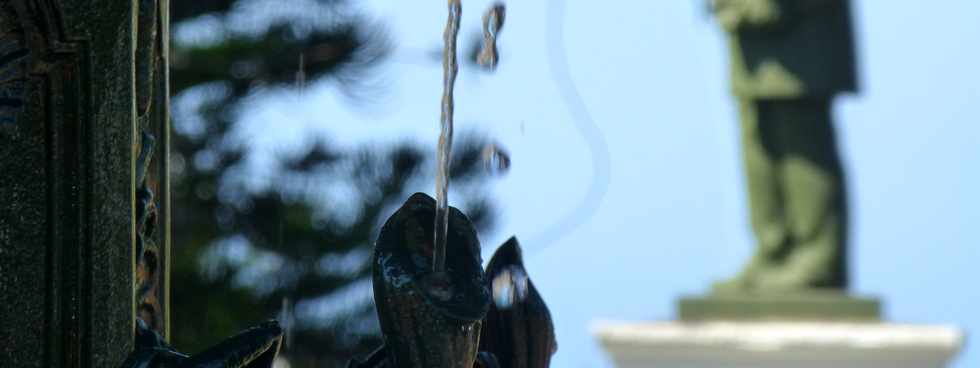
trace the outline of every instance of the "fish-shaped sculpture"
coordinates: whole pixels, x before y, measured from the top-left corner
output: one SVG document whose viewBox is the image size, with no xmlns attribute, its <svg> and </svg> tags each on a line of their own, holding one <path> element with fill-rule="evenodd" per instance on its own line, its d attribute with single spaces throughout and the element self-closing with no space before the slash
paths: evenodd
<svg viewBox="0 0 980 368">
<path fill-rule="evenodd" d="M 557 351 L 553 322 L 549 311 L 544 301 L 528 276 L 523 263 L 521 247 L 515 237 L 512 237 L 497 249 L 488 264 L 486 271 L 488 286 L 493 290 L 493 302 L 484 320 L 480 341 L 480 350 L 494 354 L 501 368 L 544 368 L 549 366 L 552 355 Z"/>
<path fill-rule="evenodd" d="M 375 301 L 385 344 L 383 351 L 392 367 L 405 368 L 471 368 L 476 358 L 481 325 L 490 303 L 490 292 L 486 285 L 480 254 L 480 247 L 474 226 L 457 208 L 450 207 L 444 272 L 433 272 L 435 200 L 424 193 L 415 193 L 387 221 L 382 228 L 375 246 L 373 273 Z"/>
<path fill-rule="evenodd" d="M 435 367 L 478 368 L 544 368 L 549 366 L 551 357 L 557 348 L 553 324 L 549 310 L 524 269 L 520 246 L 515 238 L 511 238 L 496 251 L 485 272 L 481 267 L 479 242 L 472 224 L 460 211 L 451 207 L 445 272 L 432 272 L 435 199 L 421 193 L 415 193 L 385 222 L 375 246 L 373 278 L 376 305 L 385 344 L 362 360 L 355 359 L 349 363 L 348 368 L 412 368 Z"/>
<path fill-rule="evenodd" d="M 231 337 L 200 353 L 190 356 L 176 351 L 156 332 L 148 328 L 142 320 L 137 319 L 134 350 L 122 364 L 120 368 L 271 368 L 279 350 L 282 338 L 282 330 L 277 322 L 270 321 L 251 328 Z"/>
</svg>

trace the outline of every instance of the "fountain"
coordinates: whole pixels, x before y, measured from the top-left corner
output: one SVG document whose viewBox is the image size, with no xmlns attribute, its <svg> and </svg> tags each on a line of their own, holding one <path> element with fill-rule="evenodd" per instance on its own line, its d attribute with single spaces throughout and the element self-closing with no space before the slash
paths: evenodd
<svg viewBox="0 0 980 368">
<path fill-rule="evenodd" d="M 363 361 L 352 361 L 350 367 L 370 368 L 391 367 L 409 368 L 438 367 L 468 368 L 473 367 L 549 367 L 551 355 L 557 350 L 550 312 L 528 277 L 521 258 L 521 250 L 516 238 L 512 238 L 497 250 L 485 271 L 481 268 L 480 245 L 474 226 L 461 211 L 448 205 L 448 185 L 453 129 L 453 89 L 458 68 L 456 57 L 456 42 L 462 10 L 460 0 L 449 0 L 449 15 L 444 35 L 443 84 L 441 127 L 437 153 L 436 199 L 421 193 L 414 194 L 385 222 L 375 246 L 373 279 L 376 306 L 385 344 Z M 484 16 L 484 43 L 479 59 L 481 65 L 493 71 L 497 61 L 496 38 L 503 24 L 505 7 L 498 2 Z M 509 164 L 509 157 L 494 145 L 484 155 L 490 169 L 504 170 Z"/>
<path fill-rule="evenodd" d="M 462 12 L 460 0 L 448 0 L 449 14 L 444 35 L 443 90 L 440 122 L 441 128 L 437 151 L 436 199 L 420 192 L 413 195 L 384 223 L 375 245 L 373 268 L 374 297 L 384 344 L 362 360 L 351 360 L 350 368 L 473 368 L 548 367 L 557 346 L 550 312 L 526 273 L 517 239 L 513 237 L 496 250 L 485 271 L 482 267 L 480 243 L 474 226 L 462 212 L 447 204 L 453 128 L 453 89 L 457 73 L 456 42 Z M 231 337 L 201 353 L 191 356 L 175 351 L 160 335 L 137 317 L 134 350 L 123 364 L 122 368 L 217 367 L 242 368 L 271 368 L 284 338 L 279 322 L 270 321 Z M 478 60 L 484 68 L 493 71 L 498 61 L 496 40 L 504 20 L 504 4 L 492 5 L 483 18 L 484 44 Z M 502 148 L 492 144 L 483 155 L 489 171 L 505 172 L 511 159 Z M 305 79 L 301 58 L 297 85 L 301 90 Z"/>
</svg>

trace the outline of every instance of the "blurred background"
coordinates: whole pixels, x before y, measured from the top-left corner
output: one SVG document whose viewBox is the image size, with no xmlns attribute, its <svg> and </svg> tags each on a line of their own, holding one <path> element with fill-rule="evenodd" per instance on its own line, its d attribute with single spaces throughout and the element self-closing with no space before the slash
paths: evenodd
<svg viewBox="0 0 980 368">
<path fill-rule="evenodd" d="M 373 240 L 382 222 L 414 191 L 434 194 L 434 162 L 442 81 L 440 54 L 447 10 L 444 2 L 309 0 L 172 0 L 173 182 L 173 344 L 190 353 L 263 319 L 280 318 L 288 332 L 283 354 L 291 367 L 341 367 L 380 344 L 373 306 L 369 263 Z M 590 332 L 590 324 L 598 319 L 672 320 L 677 296 L 705 292 L 712 281 L 735 274 L 754 249 L 746 209 L 734 99 L 729 95 L 725 38 L 701 1 L 631 1 L 615 3 L 569 1 L 507 2 L 506 24 L 499 38 L 501 60 L 495 73 L 482 70 L 472 61 L 479 42 L 481 16 L 491 1 L 464 0 L 456 99 L 456 137 L 449 203 L 463 210 L 478 227 L 485 259 L 511 234 L 522 240 L 528 272 L 551 309 L 559 344 L 554 367 L 610 367 Z M 851 292 L 882 297 L 888 321 L 954 324 L 972 333 L 980 328 L 980 289 L 974 285 L 980 253 L 980 173 L 976 168 L 980 153 L 980 25 L 980 3 L 962 0 L 928 1 L 852 2 L 859 57 L 860 94 L 839 98 L 834 111 L 852 208 Z M 975 339 L 969 339 L 953 367 L 980 366 Z M 488 165 L 486 152 L 498 152 L 511 166 Z"/>
</svg>

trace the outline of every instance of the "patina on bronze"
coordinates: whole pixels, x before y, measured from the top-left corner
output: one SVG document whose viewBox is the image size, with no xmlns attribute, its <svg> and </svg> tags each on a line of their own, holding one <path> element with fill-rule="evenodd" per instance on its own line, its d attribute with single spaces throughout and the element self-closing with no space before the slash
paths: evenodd
<svg viewBox="0 0 980 368">
<path fill-rule="evenodd" d="M 451 207 L 449 241 L 446 273 L 434 273 L 428 266 L 432 259 L 433 245 L 430 219 L 434 212 L 435 200 L 425 194 L 416 193 L 385 223 L 376 245 L 374 271 L 375 299 L 386 345 L 381 347 L 364 359 L 350 361 L 349 368 L 424 367 L 478 367 L 482 368 L 509 367 L 545 368 L 549 366 L 551 357 L 557 349 L 553 323 L 547 306 L 530 279 L 526 277 L 521 248 L 513 236 L 497 250 L 484 272 L 480 267 L 479 244 L 472 226 L 463 214 Z M 493 285 L 502 277 L 516 277 L 525 286 L 503 305 L 491 303 L 491 291 L 498 292 Z"/>
<path fill-rule="evenodd" d="M 490 295 L 481 265 L 480 247 L 474 226 L 457 208 L 450 207 L 444 272 L 432 272 L 435 199 L 421 193 L 415 193 L 388 220 L 382 228 L 375 247 L 373 275 L 375 302 L 385 343 L 385 351 L 391 366 L 402 368 L 446 367 L 471 368 L 476 358 L 482 320 L 486 314 L 490 303 Z"/>
<path fill-rule="evenodd" d="M 756 244 L 754 253 L 739 273 L 733 277 L 713 283 L 711 295 L 682 298 L 678 304 L 680 320 L 695 322 L 710 320 L 769 320 L 876 321 L 880 319 L 880 302 L 875 298 L 855 297 L 848 293 L 848 213 L 844 166 L 838 149 L 832 111 L 833 102 L 837 96 L 858 91 L 857 70 L 849 0 L 804 1 L 786 0 L 711 0 L 712 11 L 727 36 L 730 55 L 730 85 L 739 110 L 742 151 L 751 224 Z"/>
<path fill-rule="evenodd" d="M 525 278 L 526 290 L 505 303 L 492 303 L 485 320 L 480 339 L 480 350 L 492 353 L 498 359 L 500 368 L 541 368 L 548 367 L 552 356 L 557 350 L 553 323 L 550 312 L 530 278 Z M 517 273 L 526 277 L 526 270 L 523 263 L 521 247 L 515 237 L 511 237 L 494 253 L 486 269 L 488 288 L 499 278 L 512 273 Z"/>
<path fill-rule="evenodd" d="M 282 338 L 282 330 L 276 321 L 270 321 L 237 334 L 206 350 L 193 356 L 189 356 L 176 351 L 164 341 L 163 337 L 147 327 L 142 321 L 138 320 L 135 349 L 121 366 L 121 368 L 271 368 L 279 349 Z"/>
<path fill-rule="evenodd" d="M 713 290 L 717 294 L 802 293 L 817 291 L 846 291 L 848 284 L 847 250 L 848 216 L 844 174 L 831 112 L 834 97 L 857 90 L 857 74 L 849 0 L 804 1 L 782 0 L 714 0 L 712 8 L 720 25 L 726 31 L 729 45 L 731 89 L 739 108 L 742 148 L 751 223 L 757 245 L 753 255 L 741 272 L 732 278 L 715 283 Z"/>
<path fill-rule="evenodd" d="M 231 368 L 271 368 L 282 340 L 282 331 L 277 322 L 270 321 L 235 335 L 200 353 L 190 356 L 177 351 L 168 345 L 164 336 L 167 330 L 166 317 L 166 250 L 169 227 L 164 213 L 162 239 L 156 231 L 161 208 L 157 201 L 165 201 L 169 190 L 166 164 L 169 99 L 167 76 L 167 3 L 154 0 L 139 0 L 136 44 L 135 81 L 136 128 L 140 134 L 136 143 L 138 154 L 135 161 L 135 257 L 136 264 L 134 282 L 137 307 L 132 351 L 121 366 L 125 368 L 188 368 L 220 367 Z M 159 188 L 164 196 L 160 199 L 154 196 L 153 187 Z M 162 137 L 162 149 L 158 148 L 156 134 Z M 163 153 L 154 161 L 154 151 Z"/>
</svg>

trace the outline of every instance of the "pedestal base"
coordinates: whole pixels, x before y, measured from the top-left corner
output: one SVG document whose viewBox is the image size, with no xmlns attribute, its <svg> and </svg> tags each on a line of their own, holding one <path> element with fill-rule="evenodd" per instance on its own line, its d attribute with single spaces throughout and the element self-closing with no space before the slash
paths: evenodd
<svg viewBox="0 0 980 368">
<path fill-rule="evenodd" d="M 907 325 L 885 323 L 761 322 L 702 322 L 624 323 L 604 322 L 594 325 L 594 332 L 618 368 L 660 367 L 683 368 L 782 368 L 786 367 L 885 368 L 936 368 L 945 367 L 962 346 L 963 333 L 954 327 L 942 326 Z"/>
<path fill-rule="evenodd" d="M 792 294 L 719 294 L 681 298 L 678 302 L 679 320 L 687 322 L 698 322 L 718 320 L 727 321 L 821 321 L 876 322 L 880 319 L 880 302 L 874 298 L 853 296 L 840 292 L 811 292 Z"/>
</svg>

